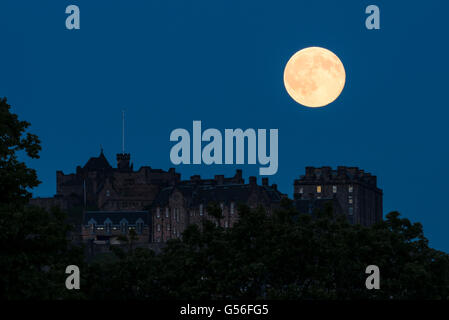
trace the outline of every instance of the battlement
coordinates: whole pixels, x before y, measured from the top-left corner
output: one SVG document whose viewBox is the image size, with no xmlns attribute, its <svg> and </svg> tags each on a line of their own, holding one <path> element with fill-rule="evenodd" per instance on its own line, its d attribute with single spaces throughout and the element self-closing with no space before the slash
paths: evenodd
<svg viewBox="0 0 449 320">
<path fill-rule="evenodd" d="M 363 183 L 374 186 L 378 185 L 377 184 L 377 177 L 357 167 L 338 166 L 336 170 L 328 166 L 318 167 L 310 167 L 306 167 L 305 175 L 301 175 L 299 179 L 295 180 L 295 185 L 309 182 L 314 181 L 319 181 L 325 183 L 329 183 L 347 181 Z"/>
</svg>

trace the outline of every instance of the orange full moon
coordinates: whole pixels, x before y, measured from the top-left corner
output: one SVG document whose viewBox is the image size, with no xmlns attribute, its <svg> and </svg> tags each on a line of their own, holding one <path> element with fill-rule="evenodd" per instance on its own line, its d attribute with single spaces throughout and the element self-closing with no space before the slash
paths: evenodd
<svg viewBox="0 0 449 320">
<path fill-rule="evenodd" d="M 344 66 L 338 57 L 332 52 L 324 48 L 316 47 L 309 47 L 296 52 L 289 60 L 284 71 L 284 85 L 289 95 L 297 102 L 308 107 L 323 107 L 333 102 L 341 93 L 344 87 L 346 76 Z"/>
</svg>

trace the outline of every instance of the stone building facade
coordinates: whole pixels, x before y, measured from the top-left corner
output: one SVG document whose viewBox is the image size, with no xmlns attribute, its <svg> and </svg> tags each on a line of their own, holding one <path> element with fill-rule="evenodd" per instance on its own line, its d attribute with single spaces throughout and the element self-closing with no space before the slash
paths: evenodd
<svg viewBox="0 0 449 320">
<path fill-rule="evenodd" d="M 237 170 L 234 177 L 226 178 L 222 175 L 218 175 L 213 179 L 202 179 L 198 176 L 192 176 L 190 180 L 184 181 L 177 185 L 165 188 L 160 192 L 151 209 L 153 231 L 152 242 L 162 242 L 179 237 L 187 226 L 191 224 L 201 225 L 203 220 L 207 219 L 218 223 L 225 228 L 232 227 L 239 217 L 238 208 L 239 204 L 245 204 L 252 208 L 263 206 L 269 214 L 278 206 L 282 198 L 287 196 L 278 191 L 276 183 L 270 186 L 267 178 L 262 178 L 262 185 L 258 185 L 256 177 L 249 177 L 249 183 L 245 183 L 241 170 Z M 218 221 L 208 214 L 208 208 L 211 203 L 215 203 L 222 211 L 223 218 Z"/>
<path fill-rule="evenodd" d="M 180 174 L 176 173 L 174 167 L 166 171 L 145 166 L 135 171 L 130 161 L 130 154 L 117 154 L 117 168 L 112 168 L 102 151 L 99 156 L 90 158 L 83 167 L 78 166 L 75 173 L 65 174 L 61 171 L 56 171 L 57 187 L 57 194 L 51 198 L 36 198 L 31 200 L 31 204 L 46 208 L 56 205 L 65 210 L 72 207 L 79 206 L 104 211 L 119 211 L 142 210 L 151 205 L 161 189 L 170 185 L 174 185 L 180 181 Z"/>
<path fill-rule="evenodd" d="M 351 223 L 368 226 L 382 220 L 383 213 L 382 202 L 382 190 L 377 187 L 377 178 L 369 173 L 356 167 L 349 167 L 339 166 L 336 170 L 326 167 L 314 168 L 316 167 L 306 167 L 305 175 L 294 181 L 294 200 L 298 203 L 306 201 L 329 199 L 327 200 L 337 201 L 342 213 L 347 215 L 348 219 Z"/>
</svg>

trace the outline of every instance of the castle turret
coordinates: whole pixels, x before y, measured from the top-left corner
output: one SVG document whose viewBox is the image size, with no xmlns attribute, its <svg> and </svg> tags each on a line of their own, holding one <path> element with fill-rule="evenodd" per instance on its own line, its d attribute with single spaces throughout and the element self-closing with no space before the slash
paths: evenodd
<svg viewBox="0 0 449 320">
<path fill-rule="evenodd" d="M 116 155 L 117 159 L 117 168 L 121 170 L 127 170 L 131 169 L 130 162 L 130 153 L 120 153 Z"/>
</svg>

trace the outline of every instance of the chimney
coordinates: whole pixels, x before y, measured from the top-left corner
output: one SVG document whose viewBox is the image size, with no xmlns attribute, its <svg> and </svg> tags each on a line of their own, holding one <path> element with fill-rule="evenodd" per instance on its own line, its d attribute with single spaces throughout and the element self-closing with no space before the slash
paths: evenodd
<svg viewBox="0 0 449 320">
<path fill-rule="evenodd" d="M 252 185 L 257 185 L 257 178 L 254 176 L 250 176 L 249 179 L 249 184 Z"/>
<path fill-rule="evenodd" d="M 345 175 L 346 167 L 344 166 L 338 166 L 337 169 L 337 175 L 340 177 L 344 177 Z"/>
<path fill-rule="evenodd" d="M 269 178 L 265 177 L 263 178 L 262 179 L 262 185 L 264 186 L 268 186 L 268 179 Z"/>
<path fill-rule="evenodd" d="M 314 175 L 315 169 L 314 167 L 306 167 L 306 176 L 309 177 Z"/>
<path fill-rule="evenodd" d="M 224 183 L 224 175 L 215 175 L 215 181 L 216 181 L 218 185 L 223 185 Z"/>
</svg>

